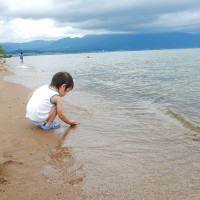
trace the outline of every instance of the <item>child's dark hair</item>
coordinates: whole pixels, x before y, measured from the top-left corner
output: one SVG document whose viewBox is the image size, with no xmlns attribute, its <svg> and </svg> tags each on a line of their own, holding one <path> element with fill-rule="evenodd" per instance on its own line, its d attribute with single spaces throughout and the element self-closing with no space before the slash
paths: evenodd
<svg viewBox="0 0 200 200">
<path fill-rule="evenodd" d="M 67 72 L 57 72 L 53 77 L 50 85 L 59 88 L 61 85 L 66 84 L 66 86 L 65 90 L 67 90 L 67 88 L 69 88 L 73 89 L 74 85 L 73 79 L 71 75 Z"/>
</svg>

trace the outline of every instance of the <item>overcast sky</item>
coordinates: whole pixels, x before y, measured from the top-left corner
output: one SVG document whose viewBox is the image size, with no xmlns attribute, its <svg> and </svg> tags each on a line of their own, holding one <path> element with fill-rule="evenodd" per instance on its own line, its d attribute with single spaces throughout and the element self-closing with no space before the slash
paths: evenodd
<svg viewBox="0 0 200 200">
<path fill-rule="evenodd" d="M 145 33 L 168 32 L 175 31 L 193 33 L 200 33 L 200 0 L 0 0 L 0 42 L 24 42 L 41 39 L 48 40 L 53 40 L 68 37 L 80 37 L 89 34 L 116 33 Z"/>
</svg>

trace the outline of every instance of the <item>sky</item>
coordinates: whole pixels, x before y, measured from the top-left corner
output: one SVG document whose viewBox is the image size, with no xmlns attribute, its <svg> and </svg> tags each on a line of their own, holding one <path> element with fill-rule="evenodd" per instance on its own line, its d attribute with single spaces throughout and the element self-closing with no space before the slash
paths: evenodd
<svg viewBox="0 0 200 200">
<path fill-rule="evenodd" d="M 35 40 L 55 40 L 67 37 L 83 37 L 84 35 L 99 34 L 124 33 L 131 33 L 135 34 L 146 33 L 175 32 L 184 32 L 196 34 L 200 34 L 200 0 L 109 0 L 38 0 L 0 0 L 0 43 L 11 42 L 27 42 Z"/>
</svg>

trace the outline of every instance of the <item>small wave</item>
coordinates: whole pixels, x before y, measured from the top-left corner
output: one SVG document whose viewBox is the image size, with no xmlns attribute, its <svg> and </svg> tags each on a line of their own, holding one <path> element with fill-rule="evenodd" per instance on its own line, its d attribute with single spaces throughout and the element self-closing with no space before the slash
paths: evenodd
<svg viewBox="0 0 200 200">
<path fill-rule="evenodd" d="M 167 108 L 167 113 L 174 118 L 180 122 L 184 127 L 188 128 L 193 131 L 197 133 L 200 133 L 200 126 L 198 126 L 194 124 L 188 120 L 186 119 L 182 116 L 171 109 L 169 108 Z"/>
<path fill-rule="evenodd" d="M 23 65 L 19 65 L 21 66 L 17 66 L 17 68 L 26 69 L 30 67 Z"/>
<path fill-rule="evenodd" d="M 88 109 L 86 109 L 82 107 L 74 105 L 67 103 L 65 103 L 66 105 L 72 107 L 82 113 L 83 113 L 85 117 L 92 117 L 92 114 L 90 110 Z"/>
<path fill-rule="evenodd" d="M 45 70 L 41 69 L 37 69 L 37 68 L 28 64 L 29 65 L 24 65 L 16 66 L 17 69 L 21 71 L 21 70 L 25 71 L 29 71 L 37 73 L 45 72 Z"/>
</svg>

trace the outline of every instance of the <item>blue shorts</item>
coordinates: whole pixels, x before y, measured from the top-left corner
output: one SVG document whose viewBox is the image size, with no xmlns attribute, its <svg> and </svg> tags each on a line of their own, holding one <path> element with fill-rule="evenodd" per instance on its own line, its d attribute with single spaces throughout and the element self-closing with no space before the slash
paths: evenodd
<svg viewBox="0 0 200 200">
<path fill-rule="evenodd" d="M 44 121 L 32 121 L 33 124 L 42 126 L 45 125 L 46 122 Z"/>
</svg>

